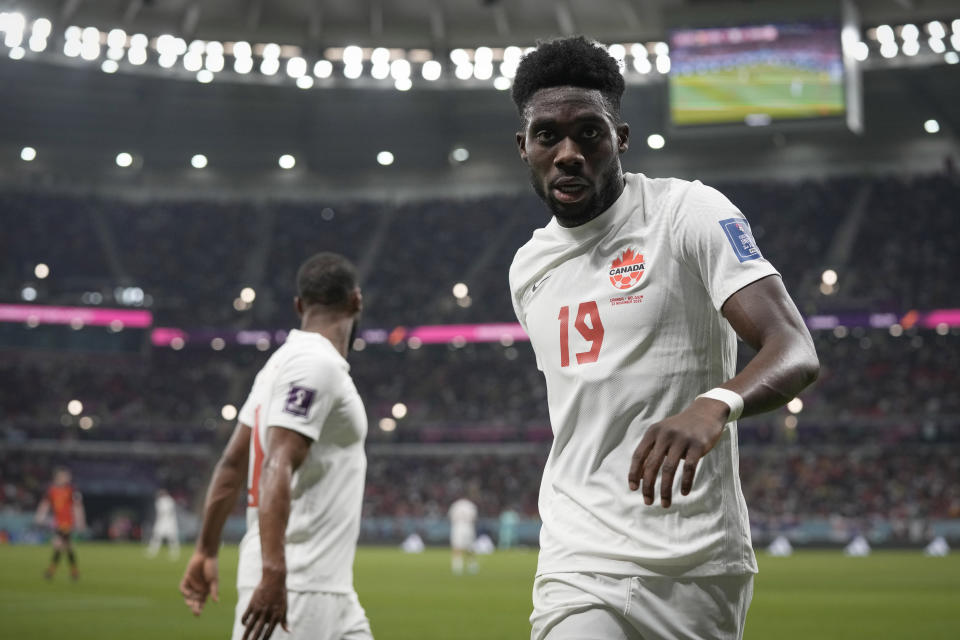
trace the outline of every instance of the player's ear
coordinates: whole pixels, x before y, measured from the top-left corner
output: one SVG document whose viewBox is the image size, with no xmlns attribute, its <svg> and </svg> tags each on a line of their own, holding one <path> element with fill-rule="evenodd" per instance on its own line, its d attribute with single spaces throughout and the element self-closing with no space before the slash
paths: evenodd
<svg viewBox="0 0 960 640">
<path fill-rule="evenodd" d="M 519 131 L 516 133 L 516 137 L 520 158 L 526 163 L 528 162 L 528 158 L 526 149 L 525 145 L 526 137 L 524 132 Z"/>
<path fill-rule="evenodd" d="M 299 296 L 295 296 L 293 300 L 294 304 L 294 308 L 298 316 L 303 316 L 304 310 L 302 301 Z"/>
<path fill-rule="evenodd" d="M 629 138 L 630 128 L 627 123 L 620 123 L 616 128 L 619 155 L 625 153 L 629 147 Z"/>
<path fill-rule="evenodd" d="M 355 287 L 350 295 L 349 302 L 350 311 L 354 315 L 359 314 L 363 308 L 363 299 L 361 291 L 359 287 Z"/>
</svg>

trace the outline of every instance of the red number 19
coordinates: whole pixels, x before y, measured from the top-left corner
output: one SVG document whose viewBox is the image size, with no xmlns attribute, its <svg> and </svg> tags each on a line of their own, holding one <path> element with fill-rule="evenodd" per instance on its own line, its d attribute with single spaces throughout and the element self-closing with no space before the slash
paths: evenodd
<svg viewBox="0 0 960 640">
<path fill-rule="evenodd" d="M 589 301 L 580 304 L 578 309 L 575 326 L 584 339 L 591 342 L 590 350 L 576 354 L 577 364 L 585 364 L 597 362 L 604 335 L 604 328 L 600 319 L 599 310 L 596 301 Z M 568 306 L 563 306 L 560 311 L 558 318 L 560 322 L 560 353 L 561 367 L 566 367 L 570 364 L 569 341 L 569 320 L 570 310 Z M 589 326 L 586 322 L 589 317 Z"/>
</svg>

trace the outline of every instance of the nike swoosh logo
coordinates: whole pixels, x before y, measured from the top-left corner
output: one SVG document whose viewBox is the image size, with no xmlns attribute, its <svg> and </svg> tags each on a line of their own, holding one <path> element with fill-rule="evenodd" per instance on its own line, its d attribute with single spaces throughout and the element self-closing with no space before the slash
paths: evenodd
<svg viewBox="0 0 960 640">
<path fill-rule="evenodd" d="M 534 292 L 542 285 L 544 281 L 548 279 L 552 274 L 547 274 L 532 286 L 532 292 Z"/>
</svg>

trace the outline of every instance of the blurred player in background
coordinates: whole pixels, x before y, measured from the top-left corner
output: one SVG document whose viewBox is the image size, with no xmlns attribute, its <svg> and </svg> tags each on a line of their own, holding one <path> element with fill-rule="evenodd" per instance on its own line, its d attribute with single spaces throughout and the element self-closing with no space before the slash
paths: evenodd
<svg viewBox="0 0 960 640">
<path fill-rule="evenodd" d="M 81 494 L 73 488 L 70 470 L 60 468 L 55 471 L 52 484 L 48 489 L 35 514 L 35 519 L 38 524 L 44 524 L 48 513 L 52 511 L 54 532 L 53 539 L 53 553 L 50 564 L 43 574 L 46 579 L 52 579 L 60 561 L 62 553 L 66 552 L 70 568 L 71 578 L 76 581 L 79 577 L 76 555 L 72 545 L 71 537 L 75 529 L 82 530 L 86 528 L 85 515 Z"/>
<path fill-rule="evenodd" d="M 224 524 L 248 475 L 247 532 L 241 543 L 237 582 L 239 594 L 232 640 L 270 638 L 324 640 L 370 640 L 370 625 L 354 591 L 352 569 L 359 529 L 366 468 L 364 445 L 367 429 L 366 412 L 351 378 L 346 360 L 363 302 L 353 264 L 337 254 L 322 253 L 309 258 L 298 270 L 295 306 L 302 323 L 259 371 L 249 396 L 240 412 L 238 424 L 215 470 L 209 488 L 198 543 L 179 587 L 187 604 L 198 616 L 208 596 L 218 600 L 217 554 Z"/>
<path fill-rule="evenodd" d="M 478 567 L 474 552 L 474 544 L 476 540 L 476 522 L 478 514 L 477 506 L 471 501 L 465 497 L 457 500 L 449 507 L 448 515 L 451 525 L 450 541 L 452 550 L 451 563 L 452 572 L 456 575 L 462 575 L 466 564 L 466 568 L 469 573 L 477 573 Z"/>
<path fill-rule="evenodd" d="M 602 48 L 580 37 L 544 43 L 520 62 L 512 90 L 523 128 L 516 136 L 521 157 L 529 167 L 532 186 L 554 215 L 517 253 L 510 270 L 510 287 L 517 316 L 528 334 L 547 385 L 553 440 L 540 491 L 541 545 L 531 620 L 533 639 L 741 638 L 756 571 L 746 507 L 739 484 L 736 419 L 783 406 L 816 378 L 819 366 L 811 338 L 777 271 L 759 252 L 743 214 L 719 192 L 698 182 L 623 174 L 619 156 L 628 149 L 629 127 L 619 116 L 624 82 L 616 61 Z M 737 334 L 758 352 L 736 377 Z"/>
<path fill-rule="evenodd" d="M 180 550 L 176 503 L 170 494 L 164 489 L 159 489 L 156 494 L 155 505 L 155 519 L 150 542 L 147 551 L 148 557 L 155 557 L 164 541 L 168 544 L 169 554 L 171 558 L 179 557 Z"/>
</svg>

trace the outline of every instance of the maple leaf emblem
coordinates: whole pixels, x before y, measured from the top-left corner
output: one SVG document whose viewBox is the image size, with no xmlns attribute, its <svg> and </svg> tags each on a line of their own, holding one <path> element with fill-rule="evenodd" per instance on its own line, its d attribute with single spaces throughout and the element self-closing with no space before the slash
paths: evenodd
<svg viewBox="0 0 960 640">
<path fill-rule="evenodd" d="M 644 262 L 643 261 L 643 254 L 635 253 L 632 248 L 628 248 L 623 252 L 619 258 L 614 259 L 611 268 L 615 268 Z"/>
</svg>

